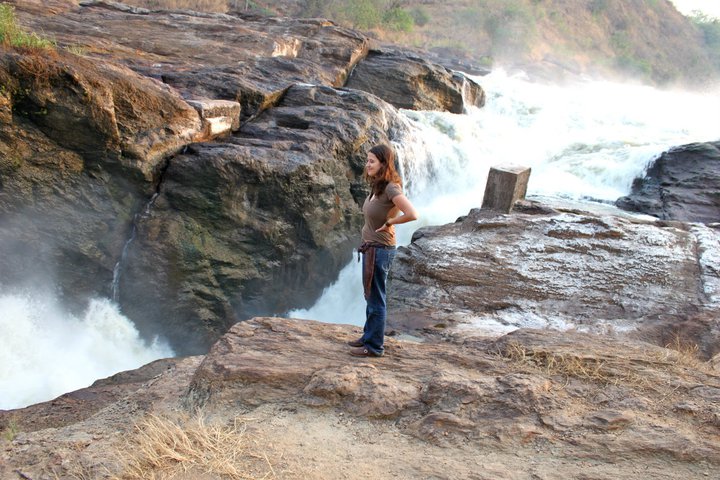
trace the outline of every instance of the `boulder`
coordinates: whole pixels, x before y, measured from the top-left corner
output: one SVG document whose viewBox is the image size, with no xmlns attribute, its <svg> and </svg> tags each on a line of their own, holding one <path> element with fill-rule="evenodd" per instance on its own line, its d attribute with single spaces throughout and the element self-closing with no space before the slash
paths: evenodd
<svg viewBox="0 0 720 480">
<path fill-rule="evenodd" d="M 0 56 L 0 78 L 4 89 L 0 99 L 0 266 L 3 285 L 57 283 L 66 299 L 86 299 L 89 295 L 109 294 L 114 266 L 120 256 L 131 228 L 133 212 L 140 208 L 155 189 L 166 159 L 192 141 L 201 126 L 197 112 L 181 99 L 177 93 L 160 82 L 141 76 L 129 69 L 101 61 L 93 61 L 61 51 L 40 51 L 29 56 L 6 50 Z"/>
<path fill-rule="evenodd" d="M 187 103 L 194 107 L 198 112 L 202 121 L 202 130 L 205 135 L 205 139 L 209 139 L 238 130 L 240 126 L 241 105 L 239 103 L 225 100 L 215 100 L 200 99 L 196 100 L 188 100 Z"/>
<path fill-rule="evenodd" d="M 453 224 L 420 229 L 409 247 L 400 248 L 391 272 L 389 292 L 389 324 L 400 330 L 414 328 L 436 330 L 459 322 L 471 324 L 492 336 L 523 326 L 591 330 L 635 330 L 645 322 L 656 323 L 659 317 L 670 323 L 683 320 L 700 311 L 717 312 L 719 287 L 717 270 L 720 251 L 720 232 L 704 226 L 677 223 L 670 225 L 628 217 L 611 216 L 587 211 L 540 208 L 532 202 L 519 203 L 513 215 L 500 215 L 487 210 L 473 210 L 468 216 Z M 446 255 L 450 246 L 454 255 Z"/>
<path fill-rule="evenodd" d="M 720 223 L 720 166 L 720 142 L 708 142 L 691 144 L 673 148 L 665 152 L 652 163 L 645 176 L 634 181 L 630 195 L 618 199 L 616 203 L 620 208 L 649 214 L 665 220 L 675 220 L 689 222 Z"/>
<path fill-rule="evenodd" d="M 712 428 L 702 419 L 716 410 L 707 391 L 688 393 L 698 385 L 715 385 L 714 374 L 707 364 L 696 368 L 677 362 L 673 351 L 619 337 L 566 332 L 519 330 L 494 341 L 480 339 L 466 332 L 444 342 L 415 342 L 387 339 L 386 357 L 369 361 L 350 358 L 344 341 L 353 337 L 347 326 L 286 319 L 257 318 L 234 326 L 206 355 L 191 381 L 185 401 L 186 408 L 202 408 L 208 411 L 251 410 L 267 404 L 288 404 L 337 409 L 355 416 L 391 421 L 407 433 L 426 442 L 444 445 L 484 445 L 502 449 L 526 443 L 552 442 L 558 454 L 603 459 L 621 432 L 623 449 L 640 461 L 644 455 L 665 454 L 677 459 L 720 459 L 718 442 L 687 426 L 691 424 L 704 431 Z M 698 416 L 670 415 L 664 406 L 654 402 L 679 387 L 696 402 Z"/>
<path fill-rule="evenodd" d="M 485 93 L 479 85 L 461 73 L 449 70 L 412 54 L 394 51 L 371 50 L 352 72 L 346 86 L 372 93 L 398 108 L 418 110 L 439 110 L 462 114 L 468 106 L 481 107 L 485 104 Z"/>
<path fill-rule="evenodd" d="M 292 308 L 311 306 L 327 283 L 327 278 L 340 270 L 350 259 L 352 248 L 358 244 L 363 220 L 359 206 L 368 192 L 362 176 L 366 152 L 374 143 L 390 141 L 388 135 L 400 135 L 401 124 L 393 108 L 368 93 L 304 85 L 290 88 L 278 106 L 266 111 L 223 142 L 196 144 L 170 161 L 157 197 L 148 213 L 137 218 L 137 235 L 129 247 L 120 278 L 119 301 L 123 310 L 147 336 L 162 334 L 170 338 L 174 349 L 182 353 L 205 351 L 232 323 L 263 313 L 281 314 Z"/>
<path fill-rule="evenodd" d="M 510 213 L 516 202 L 525 198 L 528 183 L 531 171 L 531 168 L 515 165 L 504 165 L 500 166 L 491 167 L 488 174 L 482 205 L 483 209 L 487 208 L 504 213 Z"/>
</svg>

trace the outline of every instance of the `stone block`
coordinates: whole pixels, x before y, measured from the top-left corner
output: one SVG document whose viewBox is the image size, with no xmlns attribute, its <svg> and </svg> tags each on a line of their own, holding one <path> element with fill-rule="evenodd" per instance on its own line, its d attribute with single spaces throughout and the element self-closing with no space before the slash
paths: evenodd
<svg viewBox="0 0 720 480">
<path fill-rule="evenodd" d="M 190 100 L 186 102 L 195 108 L 200 115 L 203 125 L 203 131 L 205 135 L 211 138 L 239 129 L 240 125 L 240 120 L 241 106 L 238 102 L 222 100 Z"/>
<path fill-rule="evenodd" d="M 492 167 L 489 172 L 482 205 L 482 209 L 490 209 L 500 211 L 505 213 L 509 213 L 516 201 L 520 200 L 525 198 L 528 183 L 531 171 L 529 167 L 509 165 Z"/>
</svg>

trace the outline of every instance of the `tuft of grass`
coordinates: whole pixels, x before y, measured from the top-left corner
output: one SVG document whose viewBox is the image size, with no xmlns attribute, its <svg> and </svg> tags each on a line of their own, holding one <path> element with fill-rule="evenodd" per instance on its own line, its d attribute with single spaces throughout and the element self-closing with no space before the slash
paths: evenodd
<svg viewBox="0 0 720 480">
<path fill-rule="evenodd" d="M 82 46 L 76 45 L 70 45 L 65 47 L 65 50 L 75 55 L 82 56 L 86 55 L 88 50 L 87 48 Z"/>
<path fill-rule="evenodd" d="M 2 432 L 2 438 L 9 442 L 13 441 L 19 432 L 18 427 L 14 419 L 10 419 L 8 423 Z"/>
<path fill-rule="evenodd" d="M 678 364 L 688 367 L 695 368 L 703 367 L 708 364 L 700 359 L 698 344 L 684 340 L 677 332 L 672 336 L 672 340 L 665 345 L 666 348 L 675 352 L 676 360 Z"/>
<path fill-rule="evenodd" d="M 523 345 L 517 342 L 510 342 L 500 354 L 507 359 L 520 365 L 543 373 L 550 376 L 557 375 L 580 378 L 609 384 L 612 376 L 605 370 L 605 362 L 595 358 L 588 359 L 572 355 L 555 354 L 550 352 L 529 350 Z"/>
<path fill-rule="evenodd" d="M 51 49 L 57 47 L 55 42 L 44 38 L 33 32 L 27 33 L 18 27 L 15 18 L 14 7 L 3 2 L 0 6 L 0 44 L 2 44 L 22 49 Z"/>
<path fill-rule="evenodd" d="M 257 452 L 252 442 L 245 433 L 244 425 L 236 420 L 230 425 L 208 424 L 200 412 L 190 418 L 184 416 L 170 418 L 151 415 L 136 424 L 134 433 L 118 454 L 122 472 L 114 480 L 149 480 L 172 478 L 181 473 L 188 472 L 202 472 L 234 480 L 238 479 L 275 478 L 275 473 L 266 455 Z M 254 475 L 259 470 L 264 470 L 258 477 Z"/>
</svg>

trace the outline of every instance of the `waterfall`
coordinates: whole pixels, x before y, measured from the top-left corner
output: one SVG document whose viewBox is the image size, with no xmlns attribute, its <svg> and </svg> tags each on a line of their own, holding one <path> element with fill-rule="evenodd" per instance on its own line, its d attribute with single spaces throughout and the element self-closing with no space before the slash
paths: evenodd
<svg viewBox="0 0 720 480">
<path fill-rule="evenodd" d="M 151 208 L 159 194 L 157 191 L 148 202 L 142 212 L 133 216 L 133 219 L 130 236 L 124 245 L 120 258 L 113 268 L 113 275 L 111 287 L 111 291 L 112 299 L 115 303 L 119 303 L 119 298 L 120 292 L 119 288 L 120 278 L 122 270 L 122 266 L 126 259 L 129 248 L 136 236 L 137 230 L 137 223 L 139 219 L 146 218 L 150 213 Z"/>
<path fill-rule="evenodd" d="M 155 359 L 175 356 L 173 350 L 157 339 L 149 344 L 143 341 L 133 323 L 119 312 L 119 285 L 123 264 L 136 234 L 138 221 L 149 214 L 158 195 L 156 192 L 140 212 L 134 215 L 130 236 L 125 243 L 121 256 L 113 270 L 112 299 L 91 299 L 82 315 L 78 317 L 65 310 L 52 292 L 38 288 L 34 291 L 10 291 L 6 288 L 0 288 L 0 359 L 0 409 L 18 408 L 51 399 L 63 393 L 86 387 L 98 378 L 103 378 L 123 370 L 135 369 Z"/>
<path fill-rule="evenodd" d="M 12 409 L 51 399 L 63 393 L 86 387 L 98 378 L 104 378 L 117 372 L 136 368 L 158 358 L 170 357 L 174 355 L 171 349 L 157 340 L 147 346 L 130 320 L 121 315 L 116 305 L 106 299 L 92 299 L 82 315 L 78 317 L 64 310 L 50 292 L 43 291 L 29 292 L 0 293 L 0 329 L 3 333 L 0 337 L 0 409 Z"/>
<path fill-rule="evenodd" d="M 532 167 L 527 196 L 545 196 L 610 203 L 629 192 L 633 179 L 642 176 L 653 160 L 668 148 L 693 142 L 719 140 L 720 95 L 710 93 L 706 94 L 659 90 L 651 87 L 591 80 L 577 85 L 555 86 L 533 83 L 521 75 L 511 76 L 496 70 L 488 76 L 474 78 L 486 91 L 486 106 L 481 109 L 471 109 L 467 115 L 421 111 L 401 111 L 412 132 L 405 137 L 393 139 L 408 197 L 415 205 L 421 217 L 420 221 L 396 227 L 399 245 L 408 244 L 414 230 L 423 226 L 448 223 L 481 204 L 488 171 L 491 166 L 509 163 Z M 358 263 L 350 262 L 310 310 L 291 310 L 286 316 L 336 323 L 364 324 L 364 305 Z"/>
</svg>

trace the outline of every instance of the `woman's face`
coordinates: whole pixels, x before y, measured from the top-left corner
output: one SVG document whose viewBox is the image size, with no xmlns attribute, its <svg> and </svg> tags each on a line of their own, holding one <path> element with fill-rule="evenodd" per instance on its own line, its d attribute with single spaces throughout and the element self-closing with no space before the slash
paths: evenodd
<svg viewBox="0 0 720 480">
<path fill-rule="evenodd" d="M 366 172 L 369 177 L 374 177 L 380 172 L 382 165 L 378 159 L 373 153 L 369 152 L 367 155 L 366 168 Z"/>
</svg>

